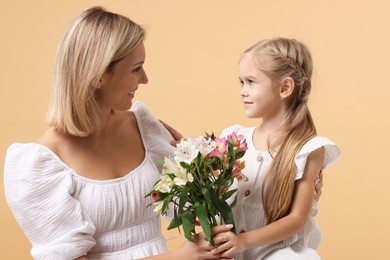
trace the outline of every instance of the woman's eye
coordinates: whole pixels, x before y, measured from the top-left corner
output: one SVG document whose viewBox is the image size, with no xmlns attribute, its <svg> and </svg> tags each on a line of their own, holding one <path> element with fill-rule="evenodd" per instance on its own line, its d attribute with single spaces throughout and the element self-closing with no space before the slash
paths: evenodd
<svg viewBox="0 0 390 260">
<path fill-rule="evenodd" d="M 139 72 L 142 68 L 142 66 L 141 66 L 137 67 L 137 68 L 132 71 L 134 72 Z"/>
</svg>

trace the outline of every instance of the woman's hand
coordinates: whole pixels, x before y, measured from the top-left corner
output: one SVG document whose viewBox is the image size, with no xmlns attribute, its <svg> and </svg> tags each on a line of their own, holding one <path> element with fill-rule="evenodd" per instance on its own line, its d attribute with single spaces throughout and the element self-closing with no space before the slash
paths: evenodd
<svg viewBox="0 0 390 260">
<path fill-rule="evenodd" d="M 163 121 L 161 120 L 159 120 L 170 133 L 174 139 L 171 143 L 172 146 L 176 147 L 176 146 L 180 141 L 183 137 L 183 135 L 175 129 Z"/>
<path fill-rule="evenodd" d="M 319 174 L 316 178 L 314 182 L 315 189 L 314 196 L 314 200 L 318 202 L 320 197 L 321 197 L 323 184 L 323 173 L 321 170 Z"/>
</svg>

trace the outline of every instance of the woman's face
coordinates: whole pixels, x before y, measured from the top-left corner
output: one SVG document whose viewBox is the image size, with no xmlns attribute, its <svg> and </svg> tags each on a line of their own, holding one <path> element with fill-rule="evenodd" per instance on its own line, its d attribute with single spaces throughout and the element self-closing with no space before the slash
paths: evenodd
<svg viewBox="0 0 390 260">
<path fill-rule="evenodd" d="M 239 66 L 239 76 L 241 87 L 240 95 L 244 106 L 245 113 L 248 118 L 270 118 L 280 111 L 281 105 L 280 95 L 279 94 L 278 89 L 274 84 L 270 77 L 268 77 L 265 73 L 258 69 L 251 56 L 249 55 L 242 56 Z"/>
<path fill-rule="evenodd" d="M 133 99 L 138 88 L 139 84 L 147 84 L 148 79 L 143 67 L 145 60 L 145 51 L 144 44 L 142 42 L 124 58 L 115 64 L 111 70 L 103 75 L 100 87 L 96 91 L 96 98 L 101 109 L 127 110 L 131 108 Z"/>
</svg>

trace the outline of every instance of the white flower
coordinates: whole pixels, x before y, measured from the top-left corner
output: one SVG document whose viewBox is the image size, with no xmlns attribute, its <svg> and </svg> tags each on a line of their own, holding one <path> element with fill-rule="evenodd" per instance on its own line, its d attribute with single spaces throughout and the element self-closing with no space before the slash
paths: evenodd
<svg viewBox="0 0 390 260">
<path fill-rule="evenodd" d="M 164 160 L 164 162 L 162 170 L 162 174 L 173 174 L 179 171 L 179 167 L 182 168 L 182 167 L 175 162 L 171 157 L 165 157 Z"/>
<path fill-rule="evenodd" d="M 196 158 L 199 152 L 199 151 L 194 143 L 192 138 L 185 138 L 187 139 L 182 139 L 182 140 L 177 146 L 177 150 L 175 151 L 175 155 L 174 159 L 179 162 L 185 162 L 189 164 Z"/>
<path fill-rule="evenodd" d="M 210 138 L 206 139 L 207 138 L 201 136 L 195 139 L 195 145 L 202 155 L 204 157 L 216 148 L 217 144 L 217 143 Z"/>
<path fill-rule="evenodd" d="M 163 201 L 160 202 L 155 204 L 154 202 L 153 205 L 156 205 L 155 209 L 153 211 L 158 213 L 162 213 L 161 212 L 163 205 Z"/>
<path fill-rule="evenodd" d="M 165 157 L 164 159 L 164 163 L 162 171 L 163 174 L 173 174 L 176 176 L 173 181 L 174 181 L 174 184 L 180 186 L 184 186 L 188 181 L 191 182 L 193 181 L 193 177 L 191 173 L 187 173 L 186 169 L 185 169 L 171 158 L 169 157 Z"/>
<path fill-rule="evenodd" d="M 170 192 L 172 187 L 174 183 L 170 176 L 166 174 L 162 174 L 160 178 L 161 178 L 159 182 L 154 186 L 154 189 L 163 193 L 167 193 Z"/>
<path fill-rule="evenodd" d="M 191 173 L 187 173 L 185 169 L 181 168 L 184 170 L 177 172 L 175 179 L 174 177 L 174 183 L 179 186 L 183 186 L 186 185 L 187 182 L 193 182 L 193 175 Z"/>
</svg>

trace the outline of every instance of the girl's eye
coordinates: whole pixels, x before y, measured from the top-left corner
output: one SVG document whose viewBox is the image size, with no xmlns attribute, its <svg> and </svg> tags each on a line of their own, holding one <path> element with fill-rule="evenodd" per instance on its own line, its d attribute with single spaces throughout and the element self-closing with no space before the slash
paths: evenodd
<svg viewBox="0 0 390 260">
<path fill-rule="evenodd" d="M 242 88 L 244 84 L 244 83 L 241 79 L 239 82 L 239 83 Z"/>
<path fill-rule="evenodd" d="M 250 80 L 248 82 L 250 87 L 251 86 L 254 84 L 254 81 Z"/>
</svg>

